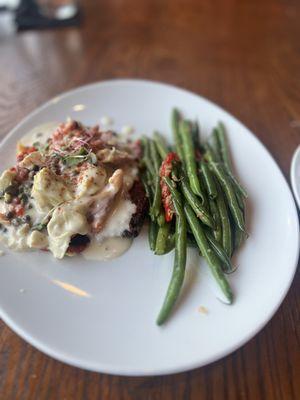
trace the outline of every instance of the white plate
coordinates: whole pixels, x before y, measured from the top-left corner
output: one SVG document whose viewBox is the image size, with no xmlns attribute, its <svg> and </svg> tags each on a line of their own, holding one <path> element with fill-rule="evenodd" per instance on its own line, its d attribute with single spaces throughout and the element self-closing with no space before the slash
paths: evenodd
<svg viewBox="0 0 300 400">
<path fill-rule="evenodd" d="M 299 145 L 294 154 L 292 159 L 291 168 L 291 183 L 295 198 L 299 208 L 300 210 L 300 145 Z"/>
<path fill-rule="evenodd" d="M 299 227 L 294 201 L 281 172 L 268 152 L 248 129 L 222 109 L 201 97 L 183 90 L 163 84 L 131 80 L 116 80 L 89 85 L 59 96 L 37 110 L 16 127 L 1 145 L 1 168 L 12 164 L 17 139 L 34 126 L 52 120 L 64 120 L 68 115 L 89 124 L 98 123 L 104 114 L 113 118 L 117 129 L 124 125 L 133 124 L 137 132 L 149 134 L 155 129 L 165 133 L 171 139 L 169 121 L 171 108 L 175 105 L 189 117 L 199 119 L 204 137 L 218 121 L 222 120 L 228 128 L 233 158 L 241 181 L 249 192 L 248 213 L 248 227 L 250 237 L 236 259 L 240 269 L 230 278 L 236 299 L 232 307 L 219 302 L 212 290 L 202 260 L 200 268 L 194 262 L 195 253 L 189 259 L 185 287 L 176 311 L 163 327 L 156 327 L 155 320 L 163 300 L 172 269 L 173 255 L 159 257 L 150 253 L 145 232 L 137 238 L 129 251 L 120 258 L 109 262 L 88 262 L 79 257 L 58 261 L 45 252 L 13 253 L 8 251 L 0 260 L 0 295 L 1 317 L 17 333 L 34 346 L 52 357 L 70 364 L 91 370 L 122 375 L 151 375 L 173 373 L 205 365 L 226 355 L 245 343 L 263 327 L 276 311 L 290 287 L 297 263 L 299 246 Z M 69 283 L 85 292 L 86 296 L 74 295 L 57 283 Z M 208 314 L 204 315 L 198 311 L 200 305 L 206 307 Z"/>
</svg>

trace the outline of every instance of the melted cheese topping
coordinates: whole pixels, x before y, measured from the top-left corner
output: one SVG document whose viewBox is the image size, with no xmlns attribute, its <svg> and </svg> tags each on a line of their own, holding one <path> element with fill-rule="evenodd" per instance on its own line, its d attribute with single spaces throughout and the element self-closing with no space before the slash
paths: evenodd
<svg viewBox="0 0 300 400">
<path fill-rule="evenodd" d="M 15 250 L 36 249 L 49 249 L 57 259 L 63 258 L 74 235 L 87 235 L 93 239 L 88 249 L 84 251 L 84 256 L 89 259 L 106 260 L 116 257 L 124 253 L 131 245 L 132 239 L 120 238 L 124 231 L 128 230 L 131 219 L 136 210 L 136 205 L 124 196 L 131 187 L 138 175 L 138 168 L 130 163 L 115 171 L 110 165 L 103 167 L 101 163 L 97 165 L 88 163 L 73 176 L 58 175 L 45 165 L 44 155 L 38 151 L 27 154 L 18 165 L 31 171 L 34 166 L 38 166 L 42 169 L 35 173 L 29 200 L 30 207 L 26 209 L 26 216 L 30 217 L 31 225 L 47 225 L 46 229 L 39 230 L 31 227 L 28 223 L 23 223 L 19 226 L 4 222 L 5 227 L 0 233 L 0 241 Z M 45 144 L 59 123 L 51 122 L 38 126 L 32 130 L 21 139 L 21 146 L 30 146 L 37 141 L 41 144 Z M 98 233 L 92 230 L 88 216 L 92 209 L 93 204 L 97 206 L 95 212 L 104 209 L 105 214 Z M 7 187 L 13 183 L 16 173 L 6 169 L 0 177 L 0 191 L 4 191 Z M 9 205 L 1 198 L 0 203 L 0 213 L 4 215 L 9 211 Z M 111 208 L 102 207 L 106 200 L 112 204 Z"/>
</svg>

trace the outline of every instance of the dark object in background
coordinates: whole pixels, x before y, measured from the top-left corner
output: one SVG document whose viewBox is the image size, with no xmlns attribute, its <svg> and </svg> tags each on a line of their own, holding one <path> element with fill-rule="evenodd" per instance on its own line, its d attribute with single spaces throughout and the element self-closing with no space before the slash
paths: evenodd
<svg viewBox="0 0 300 400">
<path fill-rule="evenodd" d="M 16 26 L 18 31 L 32 29 L 44 29 L 77 25 L 79 25 L 81 18 L 81 14 L 77 3 L 74 3 L 68 7 L 74 7 L 74 11 L 72 16 L 68 17 L 59 16 L 59 17 L 52 16 L 48 16 L 43 13 L 42 7 L 34 0 L 21 0 L 19 5 L 15 13 L 15 20 Z"/>
</svg>

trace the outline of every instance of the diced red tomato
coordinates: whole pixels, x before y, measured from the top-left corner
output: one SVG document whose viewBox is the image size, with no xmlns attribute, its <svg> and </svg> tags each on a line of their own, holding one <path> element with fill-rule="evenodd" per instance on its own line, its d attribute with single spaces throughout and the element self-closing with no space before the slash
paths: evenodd
<svg viewBox="0 0 300 400">
<path fill-rule="evenodd" d="M 18 153 L 17 157 L 17 161 L 20 162 L 29 154 L 35 151 L 37 151 L 37 149 L 33 146 L 29 146 L 31 147 L 24 147 L 20 153 Z"/>
<path fill-rule="evenodd" d="M 164 207 L 165 213 L 165 220 L 169 223 L 172 219 L 174 214 L 174 210 L 170 190 L 162 178 L 160 182 L 162 193 L 162 202 Z M 178 155 L 174 152 L 169 152 L 163 161 L 160 170 L 160 176 L 161 178 L 165 177 L 169 177 L 172 171 L 172 165 L 174 161 L 179 161 Z"/>
<path fill-rule="evenodd" d="M 17 216 L 19 217 L 24 215 L 24 207 L 21 205 L 17 205 L 14 210 L 16 215 Z"/>
</svg>

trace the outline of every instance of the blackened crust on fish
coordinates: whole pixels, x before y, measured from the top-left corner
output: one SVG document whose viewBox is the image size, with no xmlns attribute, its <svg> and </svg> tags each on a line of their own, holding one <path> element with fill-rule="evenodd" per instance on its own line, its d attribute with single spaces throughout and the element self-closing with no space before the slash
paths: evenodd
<svg viewBox="0 0 300 400">
<path fill-rule="evenodd" d="M 143 223 L 148 211 L 149 205 L 148 199 L 145 192 L 144 187 L 141 181 L 137 180 L 133 185 L 129 193 L 130 199 L 136 206 L 136 211 L 133 215 L 130 222 L 129 229 L 124 231 L 122 235 L 124 237 L 132 238 L 138 236 L 142 227 Z"/>
<path fill-rule="evenodd" d="M 88 236 L 86 235 L 75 234 L 71 239 L 67 252 L 68 253 L 72 254 L 76 253 L 76 254 L 80 253 L 86 249 L 90 242 L 90 240 Z"/>
</svg>

